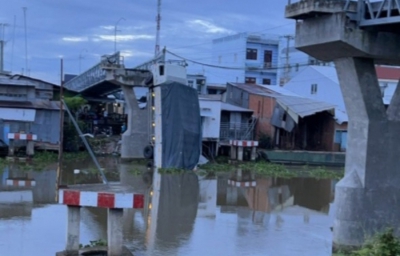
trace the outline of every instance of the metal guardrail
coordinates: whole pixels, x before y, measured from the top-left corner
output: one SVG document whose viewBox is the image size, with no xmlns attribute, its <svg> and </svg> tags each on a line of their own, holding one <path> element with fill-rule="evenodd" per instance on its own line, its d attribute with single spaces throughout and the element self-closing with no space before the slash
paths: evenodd
<svg viewBox="0 0 400 256">
<path fill-rule="evenodd" d="M 225 122 L 220 124 L 220 139 L 221 141 L 234 140 L 251 140 L 253 139 L 254 131 L 254 127 L 253 123 L 249 124 L 250 123 L 225 123 Z"/>
</svg>

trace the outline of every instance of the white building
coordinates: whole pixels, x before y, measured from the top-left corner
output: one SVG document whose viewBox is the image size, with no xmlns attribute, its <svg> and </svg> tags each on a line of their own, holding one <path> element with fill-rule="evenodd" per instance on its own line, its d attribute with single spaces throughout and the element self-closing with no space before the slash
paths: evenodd
<svg viewBox="0 0 400 256">
<path fill-rule="evenodd" d="M 326 62 L 320 61 L 313 57 L 303 52 L 298 50 L 293 46 L 292 46 L 288 48 L 287 47 L 283 48 L 280 52 L 280 61 L 283 67 L 286 67 L 286 63 L 289 63 L 288 70 L 282 68 L 281 80 L 281 85 L 285 84 L 285 77 L 287 70 L 288 72 L 288 81 L 306 68 L 311 65 L 316 66 L 334 66 L 334 62 Z"/>
<path fill-rule="evenodd" d="M 249 123 L 252 119 L 253 110 L 243 108 L 226 103 L 222 101 L 222 95 L 199 95 L 199 101 L 202 120 L 202 124 L 203 152 L 207 155 L 211 155 L 215 156 L 218 154 L 218 150 L 221 145 L 228 145 L 229 140 L 240 139 L 252 140 L 254 133 L 254 127 Z"/>
<path fill-rule="evenodd" d="M 271 84 L 275 84 L 279 81 L 278 76 L 279 56 L 278 58 L 280 44 L 279 37 L 260 34 L 239 33 L 239 34 L 224 37 L 213 40 L 212 56 L 214 65 L 228 67 L 233 69 L 213 69 L 211 74 L 207 74 L 211 83 L 216 83 L 237 82 L 244 83 Z"/>
</svg>

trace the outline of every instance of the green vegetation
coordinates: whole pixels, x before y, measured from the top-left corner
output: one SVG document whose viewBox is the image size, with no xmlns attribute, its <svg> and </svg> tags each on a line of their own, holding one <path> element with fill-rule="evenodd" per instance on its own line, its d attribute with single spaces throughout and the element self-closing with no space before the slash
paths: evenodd
<svg viewBox="0 0 400 256">
<path fill-rule="evenodd" d="M 25 161 L 13 161 L 6 158 L 0 158 L 0 175 L 7 166 L 13 166 L 20 170 L 25 172 L 32 171 L 43 171 L 51 164 L 58 163 L 58 154 L 53 152 L 37 152 L 34 157 Z M 79 153 L 63 153 L 63 159 L 68 161 L 69 160 L 79 161 L 84 159 L 88 157 L 88 152 L 81 152 Z"/>
<path fill-rule="evenodd" d="M 384 232 L 379 234 L 378 234 L 364 245 L 361 249 L 352 252 L 346 253 L 342 253 L 340 252 L 333 255 L 337 256 L 396 256 L 400 255 L 400 240 L 394 236 L 392 227 Z"/>
<path fill-rule="evenodd" d="M 292 178 L 297 177 L 310 177 L 320 179 L 339 179 L 343 177 L 345 171 L 341 170 L 336 171 L 328 170 L 323 167 L 317 167 L 303 166 L 302 170 L 290 170 L 287 166 L 278 164 L 274 164 L 265 162 L 250 162 L 236 165 L 229 164 L 209 163 L 200 167 L 200 169 L 204 170 L 208 175 L 214 175 L 218 173 L 235 171 L 238 167 L 239 168 L 245 171 L 251 171 L 260 176 L 266 177 Z"/>
<path fill-rule="evenodd" d="M 77 111 L 83 106 L 88 102 L 83 98 L 80 96 L 76 96 L 72 97 L 64 97 L 64 101 L 72 113 L 76 112 Z"/>
<path fill-rule="evenodd" d="M 107 246 L 107 241 L 105 241 L 100 239 L 98 240 L 92 241 L 91 240 L 89 244 L 85 245 L 80 244 L 80 248 L 89 248 L 103 246 Z"/>
</svg>

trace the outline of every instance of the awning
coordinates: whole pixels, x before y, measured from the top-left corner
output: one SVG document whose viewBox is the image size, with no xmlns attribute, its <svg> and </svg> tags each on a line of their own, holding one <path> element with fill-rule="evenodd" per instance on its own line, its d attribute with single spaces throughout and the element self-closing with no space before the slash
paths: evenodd
<svg viewBox="0 0 400 256">
<path fill-rule="evenodd" d="M 240 107 L 230 104 L 222 102 L 221 105 L 221 109 L 222 111 L 239 112 L 247 112 L 252 113 L 253 111 L 253 110 Z"/>
<path fill-rule="evenodd" d="M 27 109 L 9 108 L 0 108 L 0 119 L 4 120 L 15 121 L 29 122 L 33 122 L 35 119 L 36 110 L 32 109 Z"/>
<path fill-rule="evenodd" d="M 329 111 L 333 116 L 335 113 L 335 106 L 331 104 L 325 102 L 317 101 L 311 99 L 299 97 L 291 96 L 283 96 L 277 98 L 277 103 L 289 114 L 297 124 L 299 120 L 299 117 L 302 118 L 313 115 L 317 113 L 325 111 Z"/>
<path fill-rule="evenodd" d="M 201 108 L 200 113 L 201 117 L 213 117 L 211 109 L 205 108 Z"/>
</svg>

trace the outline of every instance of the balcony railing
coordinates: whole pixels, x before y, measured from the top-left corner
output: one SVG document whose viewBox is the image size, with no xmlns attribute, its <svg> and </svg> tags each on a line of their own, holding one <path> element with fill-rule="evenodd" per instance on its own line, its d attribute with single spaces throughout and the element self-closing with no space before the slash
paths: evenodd
<svg viewBox="0 0 400 256">
<path fill-rule="evenodd" d="M 238 123 L 222 122 L 220 128 L 220 141 L 237 140 L 253 140 L 254 134 L 254 123 Z"/>
</svg>

